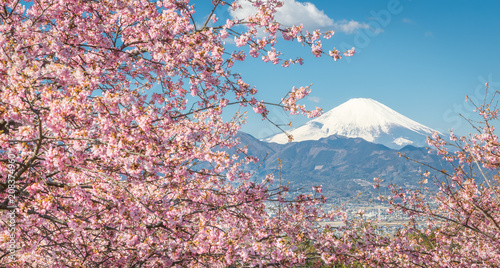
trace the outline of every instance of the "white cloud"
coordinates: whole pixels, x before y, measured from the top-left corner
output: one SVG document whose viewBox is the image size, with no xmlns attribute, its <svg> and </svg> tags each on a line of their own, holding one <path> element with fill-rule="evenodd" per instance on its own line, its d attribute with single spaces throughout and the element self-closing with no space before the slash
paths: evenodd
<svg viewBox="0 0 500 268">
<path fill-rule="evenodd" d="M 416 23 L 412 20 L 408 18 L 403 18 L 402 21 L 404 23 L 410 24 L 414 24 Z"/>
<path fill-rule="evenodd" d="M 277 9 L 277 13 L 275 15 L 275 19 L 282 24 L 286 26 L 298 25 L 303 24 L 304 28 L 310 30 L 318 28 L 332 27 L 334 23 L 333 19 L 329 18 L 323 11 L 318 9 L 314 4 L 307 2 L 302 3 L 295 0 L 284 0 L 284 5 Z M 234 11 L 230 9 L 230 15 L 234 18 L 242 19 L 257 12 L 256 8 L 249 2 L 240 0 L 239 4 L 243 7 Z"/>
<path fill-rule="evenodd" d="M 345 33 L 346 34 L 354 34 L 358 32 L 360 30 L 371 31 L 373 35 L 377 35 L 385 31 L 384 30 L 384 29 L 379 26 L 381 25 L 375 24 L 376 27 L 373 27 L 373 22 L 372 24 L 368 23 L 363 23 L 356 21 L 352 20 L 350 21 L 344 20 L 339 21 L 334 23 L 334 28 L 336 31 L 340 31 Z"/>
<path fill-rule="evenodd" d="M 319 103 L 321 100 L 321 98 L 319 97 L 314 96 L 310 96 L 309 95 L 308 100 L 315 103 Z"/>
<path fill-rule="evenodd" d="M 434 36 L 433 33 L 434 32 L 428 31 L 423 34 L 427 37 L 433 37 Z"/>
<path fill-rule="evenodd" d="M 385 31 L 381 28 L 371 28 L 371 29 L 375 35 L 377 35 L 384 32 Z"/>
<path fill-rule="evenodd" d="M 362 29 L 369 29 L 370 27 L 369 25 L 365 23 L 361 23 L 357 21 L 351 20 L 352 21 L 343 20 L 342 21 L 336 22 L 334 23 L 334 27 L 336 31 L 340 31 L 345 33 L 348 34 L 352 34 L 357 32 L 357 30 Z"/>
<path fill-rule="evenodd" d="M 285 26 L 299 25 L 302 23 L 305 30 L 313 30 L 317 29 L 328 30 L 333 30 L 350 34 L 356 33 L 360 29 L 371 29 L 370 25 L 368 24 L 352 20 L 348 21 L 347 20 L 335 21 L 326 15 L 323 10 L 319 10 L 313 3 L 307 2 L 300 2 L 296 0 L 283 0 L 283 6 L 277 9 L 275 16 L 276 21 Z M 232 18 L 242 19 L 257 12 L 257 10 L 249 1 L 240 0 L 239 3 L 243 8 L 235 10 L 229 9 L 229 12 Z M 376 33 L 384 32 L 382 29 L 372 29 Z"/>
</svg>

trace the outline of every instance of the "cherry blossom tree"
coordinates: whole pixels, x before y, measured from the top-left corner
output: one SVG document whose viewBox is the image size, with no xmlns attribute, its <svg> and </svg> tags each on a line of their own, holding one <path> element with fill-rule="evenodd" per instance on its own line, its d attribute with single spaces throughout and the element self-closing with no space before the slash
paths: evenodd
<svg viewBox="0 0 500 268">
<path fill-rule="evenodd" d="M 500 145 L 494 126 L 499 118 L 498 97 L 499 91 L 486 97 L 483 104 L 473 103 L 479 116 L 478 120 L 467 119 L 477 132 L 467 136 L 457 137 L 452 131 L 449 140 L 435 134 L 427 140 L 431 149 L 429 153 L 439 153 L 451 167 L 445 170 L 427 165 L 428 171 L 424 173 L 418 190 L 406 190 L 394 185 L 390 186 L 392 194 L 381 198 L 386 200 L 391 205 L 390 212 L 398 211 L 404 213 L 408 218 L 408 223 L 393 234 L 381 233 L 376 222 L 363 219 L 362 213 L 353 220 L 344 219 L 346 226 L 341 229 L 327 228 L 322 238 L 317 240 L 317 247 L 326 263 L 361 264 L 375 267 L 500 267 Z M 438 188 L 437 192 L 427 187 L 431 182 Z M 375 187 L 380 187 L 381 179 L 375 179 Z M 431 176 L 429 171 L 434 171 L 435 175 Z"/>
<path fill-rule="evenodd" d="M 302 62 L 301 58 L 286 61 L 276 47 L 277 42 L 295 41 L 308 47 L 315 56 L 327 55 L 335 59 L 352 55 L 354 51 L 323 50 L 321 40 L 332 36 L 333 32 L 306 31 L 300 26 L 284 27 L 274 20 L 275 11 L 283 4 L 277 0 L 251 1 L 258 12 L 250 16 L 219 22 L 215 14 L 220 10 L 240 8 L 238 2 L 214 0 L 207 20 L 201 23 L 194 19 L 195 7 L 189 0 L 63 0 L 45 0 L 23 1 L 2 0 L 0 15 L 0 117 L 1 121 L 0 148 L 0 192 L 1 230 L 0 263 L 9 267 L 168 267 L 284 266 L 301 263 L 317 253 L 298 250 L 298 244 L 317 239 L 319 233 L 314 223 L 323 216 L 317 205 L 325 200 L 318 194 L 289 199 L 286 186 L 272 186 L 273 177 L 256 180 L 242 166 L 257 159 L 245 155 L 247 148 L 239 148 L 234 156 L 224 149 L 237 147 L 238 142 L 234 137 L 245 119 L 238 114 L 231 120 L 223 120 L 222 113 L 230 105 L 249 107 L 267 120 L 268 105 L 278 106 L 293 114 L 301 113 L 311 117 L 320 115 L 321 109 L 310 111 L 296 102 L 311 92 L 309 87 L 294 87 L 279 103 L 255 99 L 257 90 L 231 69 L 236 61 L 245 61 L 249 55 L 285 67 Z M 225 41 L 234 42 L 236 49 L 225 45 Z"/>
</svg>

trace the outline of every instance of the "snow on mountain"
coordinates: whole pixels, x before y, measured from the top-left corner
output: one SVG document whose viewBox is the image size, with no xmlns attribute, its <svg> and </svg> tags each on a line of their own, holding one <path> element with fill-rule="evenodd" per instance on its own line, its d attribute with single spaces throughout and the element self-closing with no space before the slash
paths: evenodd
<svg viewBox="0 0 500 268">
<path fill-rule="evenodd" d="M 393 149 L 399 149 L 407 145 L 422 147 L 426 147 L 426 137 L 436 131 L 402 115 L 383 104 L 372 99 L 362 98 L 356 98 L 350 100 L 297 128 L 288 131 L 294 138 L 293 142 L 298 142 L 308 140 L 318 140 L 335 134 L 352 138 L 362 138 L 370 142 L 381 144 Z M 263 141 L 283 144 L 288 142 L 288 138 L 284 133 L 280 133 L 263 140 Z"/>
</svg>

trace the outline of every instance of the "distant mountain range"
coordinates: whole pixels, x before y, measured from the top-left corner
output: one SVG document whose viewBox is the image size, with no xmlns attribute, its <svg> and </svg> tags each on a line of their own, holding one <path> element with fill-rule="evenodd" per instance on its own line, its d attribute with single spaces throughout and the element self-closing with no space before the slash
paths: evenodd
<svg viewBox="0 0 500 268">
<path fill-rule="evenodd" d="M 349 138 L 337 135 L 333 135 L 322 139 L 283 144 L 263 142 L 245 133 L 239 133 L 238 136 L 243 144 L 248 145 L 249 154 L 257 157 L 263 162 L 247 167 L 249 171 L 257 170 L 255 176 L 263 178 L 267 174 L 273 173 L 277 179 L 281 173 L 283 183 L 289 182 L 292 189 L 300 188 L 303 192 L 311 191 L 311 187 L 315 185 L 322 185 L 324 194 L 328 197 L 352 197 L 359 193 L 373 193 L 373 178 L 378 177 L 384 180 L 384 185 L 391 183 L 408 188 L 416 188 L 421 178 L 420 174 L 425 172 L 428 168 L 399 156 L 400 153 L 418 161 L 440 168 L 444 162 L 440 156 L 429 154 L 426 148 L 420 148 L 409 145 L 399 150 L 391 149 L 383 145 L 372 143 L 360 138 Z M 278 158 L 282 164 L 281 170 L 278 169 Z"/>
<path fill-rule="evenodd" d="M 378 177 L 385 180 L 385 185 L 392 183 L 409 188 L 416 188 L 421 178 L 420 174 L 429 169 L 400 157 L 399 153 L 437 168 L 442 168 L 444 163 L 439 156 L 428 154 L 428 150 L 424 148 L 427 136 L 435 131 L 398 113 L 386 106 L 372 99 L 352 99 L 297 128 L 290 131 L 294 138 L 294 142 L 288 142 L 285 134 L 279 134 L 260 141 L 247 133 L 239 133 L 238 137 L 243 145 L 248 145 L 249 154 L 257 157 L 263 162 L 245 167 L 256 172 L 254 176 L 261 177 L 273 172 L 277 178 L 281 173 L 283 183 L 290 182 L 291 189 L 300 189 L 304 192 L 311 191 L 312 185 L 322 185 L 324 194 L 328 197 L 351 197 L 360 193 L 373 194 L 373 178 Z M 282 164 L 281 172 L 278 169 L 278 158 Z"/>
</svg>

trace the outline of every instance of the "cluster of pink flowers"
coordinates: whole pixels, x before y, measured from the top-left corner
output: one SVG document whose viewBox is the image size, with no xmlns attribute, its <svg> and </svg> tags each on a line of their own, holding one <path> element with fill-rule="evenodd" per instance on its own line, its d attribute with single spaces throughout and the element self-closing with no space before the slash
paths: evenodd
<svg viewBox="0 0 500 268">
<path fill-rule="evenodd" d="M 282 98 L 281 102 L 284 106 L 284 109 L 288 111 L 292 114 L 297 114 L 302 113 L 310 118 L 320 116 L 322 113 L 322 109 L 318 107 L 314 110 L 307 110 L 304 105 L 297 104 L 297 101 L 309 95 L 311 91 L 310 86 L 302 87 L 297 88 L 295 87 L 289 92 L 285 98 Z"/>
<path fill-rule="evenodd" d="M 27 9 L 22 2 L 2 0 L 4 12 L 0 29 L 0 72 L 0 115 L 3 120 L 15 122 L 17 126 L 8 133 L 0 134 L 0 152 L 15 155 L 16 194 L 18 198 L 16 244 L 17 260 L 6 260 L 5 247 L 0 246 L 0 263 L 9 267 L 92 267 L 96 266 L 193 267 L 264 266 L 268 265 L 289 266 L 304 262 L 310 257 L 306 251 L 299 251 L 297 246 L 321 238 L 315 223 L 325 217 L 318 205 L 326 201 L 322 196 L 303 195 L 289 203 L 286 186 L 269 188 L 271 176 L 261 183 L 254 182 L 243 165 L 257 160 L 238 147 L 238 142 L 234 137 L 245 120 L 240 116 L 228 121 L 221 114 L 230 105 L 249 106 L 266 119 L 268 102 L 254 100 L 257 89 L 246 83 L 232 68 L 234 61 L 245 61 L 247 52 L 253 57 L 264 55 L 263 60 L 286 65 L 303 62 L 301 58 L 284 62 L 275 44 L 288 40 L 296 40 L 312 47 L 315 55 L 320 56 L 322 35 L 319 31 L 303 34 L 301 26 L 283 27 L 274 21 L 274 13 L 283 3 L 273 0 L 253 2 L 259 12 L 246 18 L 219 23 L 214 11 L 203 25 L 193 18 L 194 6 L 187 1 L 104 0 L 100 1 L 38 1 Z M 311 111 L 296 103 L 310 93 L 309 87 L 293 88 L 279 105 L 293 114 L 300 112 L 310 116 L 319 116 L 321 109 Z M 239 51 L 228 51 L 223 42 L 233 36 Z M 279 203 L 279 217 L 273 217 L 265 203 Z M 6 178 L 8 167 L 4 160 L 0 164 L 0 176 Z M 213 1 L 214 10 L 225 9 L 226 1 Z M 0 203 L 6 198 L 6 190 L 0 185 Z M 229 153 L 227 148 L 236 148 L 236 154 Z M 240 8 L 235 0 L 231 8 Z M 260 37 L 257 32 L 264 32 L 268 36 Z M 0 205 L 2 213 L 9 209 Z M 3 236 L 8 228 L 0 228 Z M 284 40 L 275 37 L 281 32 Z"/>
</svg>

